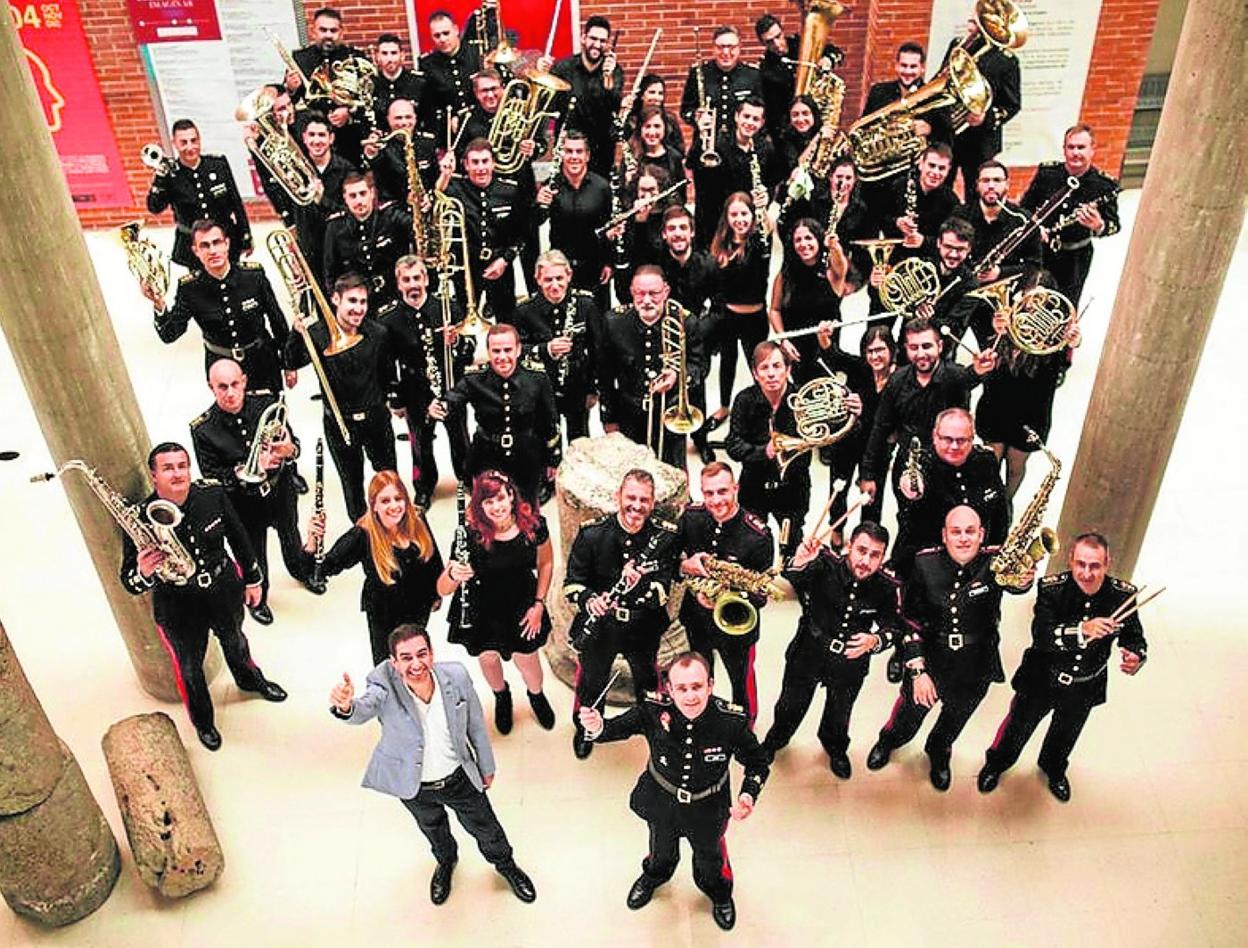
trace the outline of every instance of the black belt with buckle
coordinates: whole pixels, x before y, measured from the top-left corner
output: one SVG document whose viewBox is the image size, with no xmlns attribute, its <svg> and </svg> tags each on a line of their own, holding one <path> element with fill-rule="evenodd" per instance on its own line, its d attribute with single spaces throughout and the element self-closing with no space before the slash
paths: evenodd
<svg viewBox="0 0 1248 948">
<path fill-rule="evenodd" d="M 425 790 L 437 791 L 443 789 L 451 783 L 461 773 L 458 767 L 453 773 L 446 777 L 435 781 L 421 782 L 420 789 Z"/>
<path fill-rule="evenodd" d="M 219 346 L 204 339 L 203 344 L 205 349 L 214 354 L 224 357 L 231 358 L 237 361 L 244 359 L 248 350 L 252 349 L 260 345 L 264 341 L 260 339 L 256 339 L 242 346 L 234 347 Z"/>
<path fill-rule="evenodd" d="M 959 651 L 965 647 L 974 644 L 980 640 L 980 636 L 971 634 L 954 632 L 947 635 L 939 642 L 947 649 L 954 652 Z"/>
<path fill-rule="evenodd" d="M 1094 680 L 1105 674 L 1107 669 L 1104 666 L 1096 672 L 1086 676 L 1078 677 L 1066 672 L 1058 672 L 1055 677 L 1057 684 L 1066 687 L 1076 684 L 1086 683 Z"/>
<path fill-rule="evenodd" d="M 514 436 L 509 432 L 498 435 L 478 430 L 477 436 L 483 439 L 497 444 L 505 450 L 509 450 L 514 446 L 515 440 Z"/>
<path fill-rule="evenodd" d="M 492 260 L 496 254 L 492 248 L 483 245 L 479 251 L 479 259 L 483 262 L 487 262 Z"/>
<path fill-rule="evenodd" d="M 211 587 L 226 567 L 228 563 L 223 562 L 210 569 L 201 567 L 193 576 L 192 579 L 195 585 L 203 589 L 207 589 Z"/>
<path fill-rule="evenodd" d="M 725 786 L 729 775 L 726 768 L 714 785 L 698 791 L 690 791 L 684 788 L 677 787 L 660 774 L 651 760 L 647 766 L 650 774 L 658 786 L 671 795 L 681 804 L 688 804 L 708 798 L 719 792 Z"/>
</svg>

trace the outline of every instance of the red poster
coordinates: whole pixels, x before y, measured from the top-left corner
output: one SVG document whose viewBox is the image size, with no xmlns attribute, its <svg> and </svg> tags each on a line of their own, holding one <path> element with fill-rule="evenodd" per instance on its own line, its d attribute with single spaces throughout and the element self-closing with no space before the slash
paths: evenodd
<svg viewBox="0 0 1248 948">
<path fill-rule="evenodd" d="M 558 0 L 500 0 L 504 30 L 519 37 L 515 45 L 522 51 L 544 52 Z M 419 3 L 416 10 L 419 30 L 419 46 L 421 53 L 431 52 L 434 48 L 430 39 L 427 18 L 434 9 L 442 9 L 450 13 L 462 31 L 469 15 L 480 6 L 480 0 L 448 0 L 428 6 Z M 552 54 L 557 59 L 570 54 L 575 30 L 572 13 L 573 0 L 562 0 Z"/>
<path fill-rule="evenodd" d="M 135 41 L 139 44 L 180 41 L 203 41 L 220 39 L 221 35 L 214 0 L 127 0 Z"/>
<path fill-rule="evenodd" d="M 132 205 L 132 199 L 114 134 L 105 108 L 75 0 L 51 2 L 9 3 L 10 10 L 76 207 L 115 207 Z"/>
</svg>

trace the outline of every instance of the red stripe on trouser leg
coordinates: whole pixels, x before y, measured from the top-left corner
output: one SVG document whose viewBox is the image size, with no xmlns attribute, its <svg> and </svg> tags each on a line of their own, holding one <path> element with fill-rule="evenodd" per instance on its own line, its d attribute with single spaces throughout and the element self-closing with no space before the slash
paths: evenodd
<svg viewBox="0 0 1248 948">
<path fill-rule="evenodd" d="M 892 709 L 889 717 L 882 730 L 887 731 L 891 731 L 895 722 L 895 720 L 904 703 L 904 696 L 899 695 Z"/>
<path fill-rule="evenodd" d="M 175 675 L 175 683 L 183 703 L 189 715 L 190 711 L 189 704 L 180 662 L 161 625 L 157 622 L 156 629 L 161 641 L 169 656 Z"/>
<path fill-rule="evenodd" d="M 579 695 L 579 690 L 582 673 L 582 664 L 578 661 L 575 666 L 575 670 L 573 686 L 573 705 L 572 709 L 574 721 L 577 721 L 577 714 L 581 706 Z"/>
<path fill-rule="evenodd" d="M 758 712 L 758 701 L 755 668 L 755 661 L 756 645 L 751 645 L 746 660 L 746 676 L 745 681 L 749 727 L 753 728 Z"/>
<path fill-rule="evenodd" d="M 719 847 L 722 861 L 721 870 L 721 878 L 729 882 L 733 882 L 733 874 L 726 844 L 726 837 L 721 835 L 719 842 Z"/>
<path fill-rule="evenodd" d="M 1010 706 L 1005 717 L 1002 721 L 990 746 L 990 750 L 997 750 L 1013 714 L 1018 698 L 1017 693 L 1011 700 Z"/>
</svg>

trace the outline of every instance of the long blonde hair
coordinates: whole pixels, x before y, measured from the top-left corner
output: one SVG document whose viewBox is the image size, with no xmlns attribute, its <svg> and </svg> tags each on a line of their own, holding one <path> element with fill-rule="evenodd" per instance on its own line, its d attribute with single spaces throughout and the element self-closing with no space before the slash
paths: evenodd
<svg viewBox="0 0 1248 948">
<path fill-rule="evenodd" d="M 394 585 L 397 575 L 401 572 L 395 548 L 404 541 L 415 546 L 422 561 L 427 562 L 433 554 L 435 547 L 433 537 L 423 517 L 412 504 L 406 487 L 396 471 L 384 470 L 375 474 L 369 484 L 367 493 L 368 511 L 356 522 L 367 534 L 372 559 L 377 575 L 385 585 Z M 389 487 L 397 488 L 405 503 L 404 515 L 394 530 L 386 529 L 376 515 L 374 506 L 378 496 Z"/>
</svg>

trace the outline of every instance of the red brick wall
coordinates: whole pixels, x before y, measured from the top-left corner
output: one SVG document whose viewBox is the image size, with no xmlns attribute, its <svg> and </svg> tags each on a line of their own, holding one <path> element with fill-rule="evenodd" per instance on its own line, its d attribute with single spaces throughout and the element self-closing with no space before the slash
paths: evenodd
<svg viewBox="0 0 1248 948">
<path fill-rule="evenodd" d="M 677 104 L 687 69 L 697 55 L 708 55 L 713 27 L 723 22 L 737 27 L 741 32 L 744 58 L 752 62 L 762 53 L 753 31 L 754 19 L 767 8 L 779 15 L 788 32 L 800 30 L 799 18 L 791 4 L 721 0 L 713 5 L 703 0 L 581 0 L 582 17 L 601 12 L 624 32 L 618 49 L 630 85 L 655 28 L 662 25 L 663 35 L 651 69 L 667 78 L 669 106 Z M 160 140 L 148 87 L 133 40 L 125 0 L 79 0 L 87 35 L 111 120 L 119 142 L 135 201 L 133 208 L 79 211 L 84 226 L 113 226 L 143 213 L 142 203 L 151 175 L 137 157 L 143 143 Z M 1160 0 L 1104 0 L 1083 104 L 1083 117 L 1097 129 L 1099 145 L 1098 165 L 1113 175 L 1120 170 L 1138 88 L 1143 71 Z M 932 0 L 858 0 L 852 13 L 839 19 L 829 37 L 847 52 L 840 71 L 847 84 L 843 123 L 857 118 L 869 84 L 891 78 L 895 47 L 907 40 L 927 41 Z M 407 36 L 407 23 L 402 0 L 373 0 L 357 3 L 337 3 L 346 18 L 345 38 L 363 46 L 384 30 Z M 1033 169 L 1020 169 L 1013 176 L 1015 189 L 1024 189 Z M 248 209 L 259 220 L 267 216 L 268 204 L 261 199 Z M 696 19 L 702 29 L 702 50 L 695 52 L 692 26 Z M 304 2 L 308 18 L 321 3 Z"/>
</svg>

